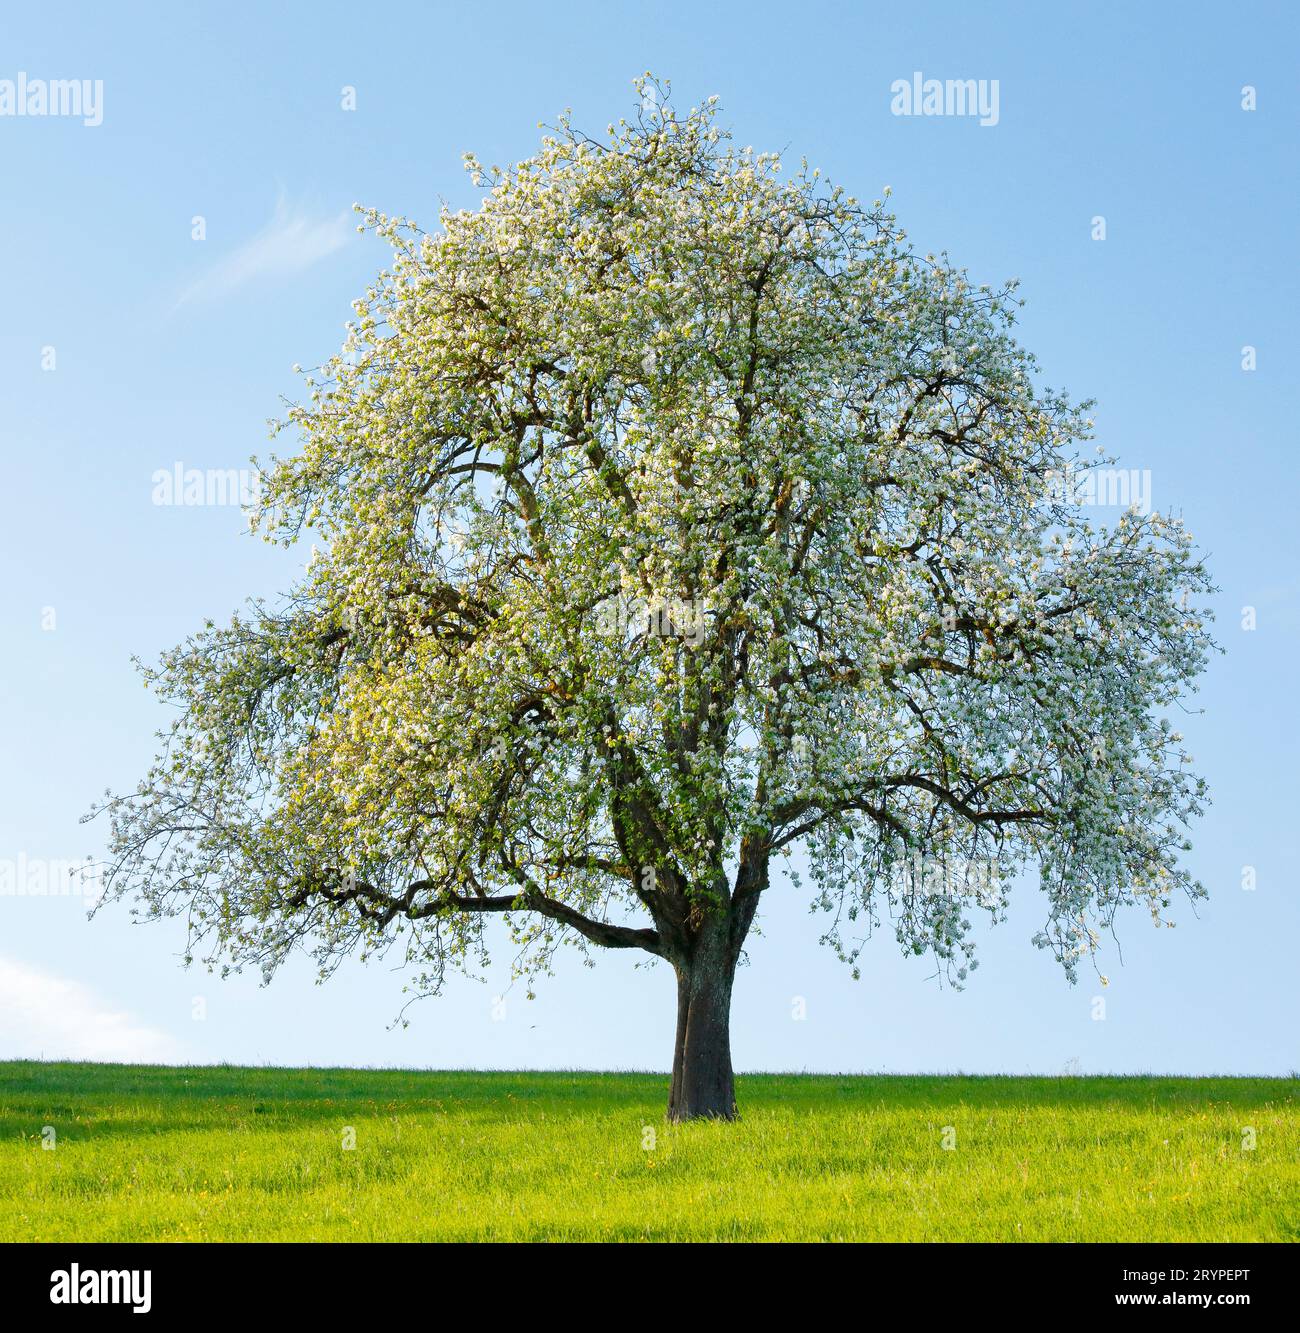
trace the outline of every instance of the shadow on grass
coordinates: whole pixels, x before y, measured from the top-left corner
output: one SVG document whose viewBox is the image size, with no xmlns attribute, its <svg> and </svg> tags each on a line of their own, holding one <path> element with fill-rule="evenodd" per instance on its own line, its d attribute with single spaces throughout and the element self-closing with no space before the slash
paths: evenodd
<svg viewBox="0 0 1300 1333">
<path fill-rule="evenodd" d="M 667 1074 L 515 1071 L 433 1071 L 207 1066 L 148 1066 L 0 1061 L 0 1134 L 9 1139 L 38 1137 L 44 1124 L 55 1124 L 63 1141 L 139 1138 L 190 1131 L 262 1132 L 396 1116 L 432 1120 L 451 1115 L 461 1126 L 533 1119 L 566 1122 L 604 1118 L 662 1119 L 667 1093 Z M 1300 1085 L 1295 1078 L 1188 1078 L 1164 1076 L 1068 1077 L 753 1074 L 737 1076 L 737 1092 L 743 1119 L 960 1109 L 970 1112 L 1076 1110 L 1174 1113 L 1221 1112 L 1294 1105 Z"/>
</svg>

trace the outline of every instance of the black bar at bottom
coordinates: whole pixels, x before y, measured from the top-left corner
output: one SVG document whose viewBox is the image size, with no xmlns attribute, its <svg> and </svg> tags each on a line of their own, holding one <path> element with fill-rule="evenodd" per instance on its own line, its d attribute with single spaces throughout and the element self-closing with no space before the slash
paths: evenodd
<svg viewBox="0 0 1300 1333">
<path fill-rule="evenodd" d="M 332 1324 L 354 1313 L 371 1315 L 404 1310 L 437 1321 L 442 1292 L 464 1278 L 471 1256 L 416 1255 L 404 1244 L 141 1244 L 0 1245 L 0 1279 L 6 1316 L 33 1315 L 57 1324 L 66 1319 L 215 1317 L 328 1315 Z M 805 1252 L 798 1262 L 824 1268 L 831 1288 L 806 1285 L 815 1274 L 787 1269 L 782 1286 L 803 1290 L 811 1312 L 833 1291 L 868 1310 L 885 1302 L 927 1314 L 1114 1312 L 1121 1322 L 1159 1309 L 1285 1311 L 1294 1307 L 1293 1254 L 1285 1246 L 1233 1244 L 972 1245 L 864 1245 L 849 1261 L 833 1246 L 817 1261 Z M 513 1296 L 521 1312 L 535 1312 L 543 1289 L 525 1286 L 530 1262 L 545 1263 L 547 1302 L 573 1300 L 575 1312 L 590 1308 L 581 1287 L 566 1293 L 562 1266 L 525 1253 L 502 1255 L 494 1245 L 491 1265 L 509 1264 L 510 1280 L 481 1289 L 477 1298 L 495 1317 L 510 1310 Z M 616 1282 L 624 1264 L 644 1281 L 646 1257 L 629 1254 L 601 1259 L 601 1276 Z M 723 1285 L 729 1304 L 764 1288 Z M 729 1259 L 715 1248 L 698 1262 L 726 1266 Z M 696 1285 L 706 1269 L 682 1277 Z M 473 1287 L 456 1295 L 463 1302 Z"/>
</svg>

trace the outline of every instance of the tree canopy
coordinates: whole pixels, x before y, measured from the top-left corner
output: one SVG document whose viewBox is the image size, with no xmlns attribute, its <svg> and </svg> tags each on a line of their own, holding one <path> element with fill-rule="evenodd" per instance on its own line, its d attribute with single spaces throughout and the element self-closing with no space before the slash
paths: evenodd
<svg viewBox="0 0 1300 1333">
<path fill-rule="evenodd" d="M 772 860 L 801 847 L 830 941 L 852 961 L 875 924 L 961 979 L 972 964 L 972 920 L 1002 917 L 1012 882 L 1035 876 L 1043 897 L 1042 945 L 1073 974 L 1120 908 L 1137 904 L 1161 921 L 1176 892 L 1202 893 L 1177 858 L 1205 792 L 1170 720 L 1207 659 L 1206 574 L 1178 520 L 1133 510 L 1104 525 L 1071 504 L 1058 485 L 1092 432 L 1087 407 L 1041 386 L 1034 358 L 1014 341 L 1015 286 L 979 286 L 944 256 L 916 254 L 883 200 L 865 204 L 774 155 L 734 147 L 710 101 L 681 115 L 646 81 L 639 115 L 592 139 L 562 118 L 535 156 L 507 170 L 467 161 L 485 196 L 475 211 L 444 211 L 435 232 L 367 210 L 362 223 L 391 245 L 392 261 L 356 306 L 346 343 L 286 412 L 296 451 L 270 463 L 255 524 L 270 540 L 318 547 L 298 587 L 185 641 L 145 676 L 178 711 L 159 760 L 135 793 L 114 800 L 109 896 L 141 896 L 149 913 L 185 915 L 195 957 L 267 973 L 300 946 L 328 973 L 344 955 L 400 947 L 423 989 L 436 989 L 449 968 L 482 962 L 488 918 L 506 917 L 522 969 L 545 968 L 558 942 L 642 950 L 672 964 L 680 986 L 673 1114 L 730 1114 L 734 1103 L 725 1030 L 732 975 L 764 893 L 791 891 Z"/>
</svg>

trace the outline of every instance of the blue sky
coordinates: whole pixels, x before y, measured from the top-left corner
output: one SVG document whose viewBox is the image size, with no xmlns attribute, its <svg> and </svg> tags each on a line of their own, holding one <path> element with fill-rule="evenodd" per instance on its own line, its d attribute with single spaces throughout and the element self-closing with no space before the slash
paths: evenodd
<svg viewBox="0 0 1300 1333">
<path fill-rule="evenodd" d="M 1284 1072 L 1298 1067 L 1294 664 L 1300 657 L 1296 455 L 1298 94 L 1294 63 L 1300 29 L 1291 5 L 580 4 L 254 7 L 10 7 L 0 20 L 0 79 L 102 79 L 102 121 L 0 114 L 0 450 L 5 488 L 0 535 L 0 872 L 102 852 L 104 828 L 77 820 L 104 787 L 128 788 L 146 767 L 163 714 L 129 665 L 289 580 L 299 559 L 243 537 L 237 508 L 153 505 L 153 473 L 174 467 L 239 468 L 267 446 L 265 421 L 296 388 L 291 366 L 325 358 L 384 251 L 352 230 L 353 200 L 431 222 L 441 201 L 473 206 L 461 153 L 500 163 L 526 156 L 562 107 L 594 131 L 633 108 L 632 76 L 653 69 L 688 106 L 716 92 L 739 143 L 806 156 L 849 191 L 870 199 L 889 184 L 897 213 L 920 249 L 946 249 L 980 281 L 1021 278 L 1023 340 L 1040 357 L 1047 382 L 1096 399 L 1099 438 L 1127 467 L 1149 469 L 1155 507 L 1183 513 L 1220 584 L 1217 658 L 1185 732 L 1216 797 L 1188 859 L 1212 895 L 1169 932 L 1134 914 L 1104 954 L 1106 1018 L 1093 1018 L 1099 985 L 1085 972 L 1075 988 L 1029 942 L 1043 915 L 1030 890 L 981 946 L 982 968 L 956 993 L 882 934 L 866 949 L 859 983 L 817 941 L 820 923 L 788 885 L 775 888 L 736 989 L 733 1047 L 739 1069 Z M 381 965 L 349 967 L 318 989 L 307 966 L 284 969 L 269 988 L 181 969 L 177 929 L 132 926 L 121 908 L 87 919 L 77 899 L 0 896 L 0 1055 L 444 1066 L 664 1068 L 671 1054 L 672 976 L 608 954 L 590 971 L 573 955 L 531 1002 L 509 984 L 507 947 L 486 982 L 458 982 L 393 1031 L 402 978 Z M 891 83 L 924 77 L 998 80 L 999 120 L 891 115 Z"/>
</svg>

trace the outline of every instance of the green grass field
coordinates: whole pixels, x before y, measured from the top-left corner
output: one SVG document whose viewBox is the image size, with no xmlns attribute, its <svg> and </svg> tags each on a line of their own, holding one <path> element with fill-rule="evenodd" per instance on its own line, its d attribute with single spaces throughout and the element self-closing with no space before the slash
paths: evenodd
<svg viewBox="0 0 1300 1333">
<path fill-rule="evenodd" d="M 596 1239 L 621 1240 L 859 1239 L 1024 1241 L 1181 1240 L 1295 1240 L 1300 1237 L 1300 1110 L 1295 1079 L 741 1076 L 741 1122 L 669 1126 L 663 1121 L 666 1077 L 640 1074 L 497 1073 L 160 1067 L 0 1062 L 0 1240 L 457 1240 Z M 43 1127 L 54 1126 L 55 1147 L 42 1148 Z M 355 1132 L 355 1148 L 343 1148 L 346 1126 Z M 946 1126 L 956 1132 L 952 1150 L 943 1148 Z"/>
</svg>

